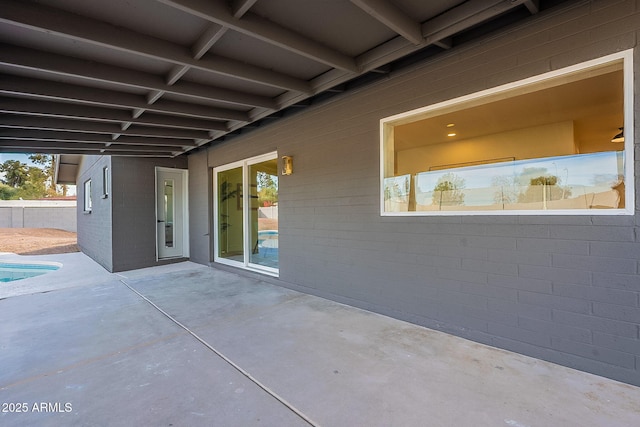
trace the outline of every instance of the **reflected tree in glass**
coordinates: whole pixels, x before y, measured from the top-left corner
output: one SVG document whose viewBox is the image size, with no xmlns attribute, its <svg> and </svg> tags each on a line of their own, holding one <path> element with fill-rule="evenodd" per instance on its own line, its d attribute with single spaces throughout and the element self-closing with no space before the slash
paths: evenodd
<svg viewBox="0 0 640 427">
<path fill-rule="evenodd" d="M 439 178 L 434 189 L 433 198 L 433 205 L 450 206 L 463 205 L 465 195 L 462 190 L 465 188 L 465 180 L 450 172 Z"/>
</svg>

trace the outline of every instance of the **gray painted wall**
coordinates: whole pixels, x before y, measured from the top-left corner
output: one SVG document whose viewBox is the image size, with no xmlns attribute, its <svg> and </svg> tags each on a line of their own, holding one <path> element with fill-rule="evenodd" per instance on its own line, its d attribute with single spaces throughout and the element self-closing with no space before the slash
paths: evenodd
<svg viewBox="0 0 640 427">
<path fill-rule="evenodd" d="M 157 265 L 175 261 L 156 261 L 155 175 L 155 166 L 186 169 L 188 160 L 183 157 L 175 159 L 156 159 L 96 156 L 85 156 L 80 167 L 77 183 L 78 193 L 78 242 L 80 249 L 111 272 L 123 271 Z M 83 184 L 88 178 L 92 178 L 93 209 L 90 215 L 83 212 Z M 108 165 L 111 170 L 111 190 L 108 198 L 102 198 L 102 169 Z"/>
<path fill-rule="evenodd" d="M 111 158 L 103 156 L 84 156 L 79 167 L 77 179 L 77 213 L 78 245 L 81 251 L 89 256 L 109 271 L 113 271 L 112 244 L 112 219 L 111 198 L 101 198 L 103 191 L 102 177 L 104 167 L 111 167 Z M 90 178 L 92 182 L 92 209 L 91 213 L 84 212 L 84 183 Z"/>
<path fill-rule="evenodd" d="M 174 159 L 154 159 L 115 157 L 112 160 L 112 175 L 113 243 L 113 271 L 123 271 L 167 263 L 165 261 L 157 262 L 156 257 L 155 177 L 155 166 L 182 169 L 187 169 L 187 159 L 183 157 Z"/>
<path fill-rule="evenodd" d="M 212 225 L 210 220 L 212 198 L 212 179 L 211 170 L 207 163 L 207 156 L 203 154 L 199 155 L 188 156 L 188 165 L 190 173 L 189 180 L 189 217 L 190 223 L 189 227 L 190 237 L 190 260 L 199 263 L 206 264 L 213 260 L 212 243 L 210 236 Z"/>
<path fill-rule="evenodd" d="M 208 231 L 212 216 L 208 168 L 271 151 L 294 156 L 294 174 L 279 180 L 280 239 L 280 284 L 410 321 L 471 339 L 640 386 L 640 196 L 640 163 L 636 160 L 636 216 L 503 216 L 381 217 L 379 210 L 379 119 L 627 49 L 635 48 L 636 135 L 640 135 L 640 49 L 636 48 L 640 29 L 640 2 L 631 0 L 582 2 L 536 17 L 501 34 L 454 49 L 440 57 L 394 75 L 387 80 L 232 140 L 188 157 L 191 180 L 191 260 L 205 263 L 212 259 Z M 640 158 L 640 143 L 636 142 L 636 159 Z"/>
</svg>

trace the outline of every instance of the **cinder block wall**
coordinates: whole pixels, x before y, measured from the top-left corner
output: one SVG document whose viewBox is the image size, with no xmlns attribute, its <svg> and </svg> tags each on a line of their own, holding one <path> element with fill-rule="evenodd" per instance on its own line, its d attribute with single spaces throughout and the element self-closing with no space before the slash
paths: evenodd
<svg viewBox="0 0 640 427">
<path fill-rule="evenodd" d="M 165 263 L 156 261 L 156 219 L 155 166 L 161 167 L 187 169 L 187 159 L 183 157 L 172 159 L 166 159 L 115 157 L 112 160 L 112 192 L 111 199 L 113 214 L 113 262 L 112 271 L 116 272 L 152 266 Z"/>
<path fill-rule="evenodd" d="M 189 222 L 190 261 L 197 262 L 203 264 L 208 264 L 213 258 L 212 240 L 210 238 L 213 229 L 211 220 L 212 216 L 212 177 L 211 170 L 207 163 L 207 157 L 205 153 L 201 153 L 197 155 L 188 156 L 189 180 Z"/>
<path fill-rule="evenodd" d="M 21 200 L 19 201 L 4 201 L 0 202 L 0 227 L 5 228 L 54 228 L 73 232 L 77 231 L 76 201 Z"/>
<path fill-rule="evenodd" d="M 208 168 L 275 150 L 294 157 L 294 174 L 279 180 L 280 246 L 280 284 L 482 342 L 640 386 L 640 174 L 640 163 L 636 159 L 636 212 L 634 216 L 503 216 L 381 217 L 379 210 L 379 119 L 628 49 L 635 48 L 635 133 L 640 136 L 640 50 L 637 45 L 640 34 L 640 2 L 632 0 L 578 2 L 535 17 L 504 32 L 459 47 L 407 70 L 390 75 L 388 79 L 222 144 L 189 156 L 190 174 L 202 181 L 191 191 L 192 225 L 192 259 L 202 263 L 212 259 L 209 236 L 194 229 L 207 230 L 212 219 Z M 636 142 L 636 158 L 640 158 L 640 143 Z"/>
<path fill-rule="evenodd" d="M 183 157 L 172 159 L 135 158 L 99 156 L 84 156 L 77 179 L 78 207 L 78 244 L 81 250 L 111 272 L 115 272 L 153 266 L 165 263 L 156 261 L 155 172 L 155 166 L 182 169 L 187 169 L 187 159 Z M 90 214 L 83 212 L 84 181 L 92 178 L 93 208 Z M 103 169 L 106 165 L 110 168 L 111 186 L 108 197 L 103 198 Z"/>
<path fill-rule="evenodd" d="M 81 251 L 89 256 L 109 271 L 113 271 L 112 244 L 112 219 L 111 198 L 102 198 L 103 190 L 103 167 L 111 167 L 111 158 L 106 156 L 84 156 L 79 168 L 77 179 L 77 211 L 78 245 Z M 84 212 L 84 183 L 90 179 L 92 183 L 92 209 L 91 213 Z"/>
</svg>

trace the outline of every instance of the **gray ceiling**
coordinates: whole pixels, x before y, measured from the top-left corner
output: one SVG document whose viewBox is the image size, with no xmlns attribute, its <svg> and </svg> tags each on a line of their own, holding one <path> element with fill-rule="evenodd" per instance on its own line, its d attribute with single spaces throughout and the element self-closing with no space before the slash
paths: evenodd
<svg viewBox="0 0 640 427">
<path fill-rule="evenodd" d="M 171 157 L 229 138 L 376 79 L 421 58 L 434 55 L 564 2 L 537 0 L 213 0 L 3 0 L 0 9 L 0 152 L 44 152 L 54 154 L 98 154 Z"/>
</svg>

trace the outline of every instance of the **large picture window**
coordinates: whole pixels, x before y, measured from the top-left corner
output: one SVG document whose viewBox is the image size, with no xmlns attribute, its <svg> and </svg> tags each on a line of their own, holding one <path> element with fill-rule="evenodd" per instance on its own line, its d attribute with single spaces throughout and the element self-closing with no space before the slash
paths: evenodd
<svg viewBox="0 0 640 427">
<path fill-rule="evenodd" d="M 604 58 L 381 120 L 381 210 L 383 215 L 535 214 L 633 214 L 633 166 L 632 53 L 627 51 Z"/>
</svg>

